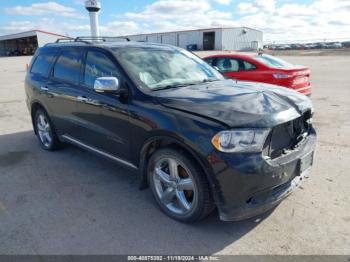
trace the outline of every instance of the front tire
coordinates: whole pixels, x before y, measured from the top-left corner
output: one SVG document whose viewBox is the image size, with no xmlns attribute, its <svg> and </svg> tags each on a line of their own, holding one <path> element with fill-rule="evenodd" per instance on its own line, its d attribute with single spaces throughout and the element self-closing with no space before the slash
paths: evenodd
<svg viewBox="0 0 350 262">
<path fill-rule="evenodd" d="M 214 204 L 211 195 L 208 182 L 203 172 L 193 160 L 183 152 L 169 148 L 165 148 L 156 151 L 150 158 L 147 171 L 150 186 L 156 200 L 164 213 L 170 217 L 179 221 L 188 223 L 198 221 L 204 218 L 211 213 L 214 208 Z"/>
<path fill-rule="evenodd" d="M 58 149 L 61 145 L 60 141 L 58 139 L 55 131 L 51 121 L 47 113 L 42 109 L 38 109 L 35 113 L 35 122 L 36 134 L 38 138 L 40 144 L 42 148 L 49 151 L 53 151 Z"/>
</svg>

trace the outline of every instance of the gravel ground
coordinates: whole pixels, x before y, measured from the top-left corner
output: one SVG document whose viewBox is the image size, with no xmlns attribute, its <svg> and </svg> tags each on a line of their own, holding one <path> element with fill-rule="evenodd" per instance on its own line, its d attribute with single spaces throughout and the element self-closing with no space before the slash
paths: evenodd
<svg viewBox="0 0 350 262">
<path fill-rule="evenodd" d="M 314 120 L 319 136 L 315 164 L 309 179 L 287 199 L 275 209 L 259 218 L 240 222 L 221 222 L 216 212 L 202 222 L 192 225 L 181 224 L 163 215 L 153 199 L 150 190 L 139 191 L 137 174 L 72 146 L 53 153 L 45 152 L 40 148 L 32 131 L 30 119 L 25 103 L 23 85 L 25 65 L 31 57 L 0 58 L 0 78 L 2 82 L 0 89 L 0 254 L 350 254 L 350 179 L 349 170 L 350 159 L 350 56 L 287 56 L 287 60 L 299 64 L 310 66 L 312 70 L 313 94 L 312 98 L 316 112 Z"/>
</svg>

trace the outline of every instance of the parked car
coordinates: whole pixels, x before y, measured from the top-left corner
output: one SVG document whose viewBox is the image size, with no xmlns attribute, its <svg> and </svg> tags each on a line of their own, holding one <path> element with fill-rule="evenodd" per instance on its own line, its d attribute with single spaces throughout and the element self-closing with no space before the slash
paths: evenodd
<svg viewBox="0 0 350 262">
<path fill-rule="evenodd" d="M 306 95 L 311 95 L 310 73 L 310 69 L 304 66 L 293 65 L 283 60 L 273 56 L 265 54 L 249 53 L 228 53 L 224 54 L 217 54 L 206 57 L 203 59 L 212 66 L 216 67 L 222 74 L 229 78 L 238 80 L 260 82 L 282 86 L 299 92 Z"/>
<path fill-rule="evenodd" d="M 343 47 L 348 48 L 350 47 L 350 41 L 345 41 L 341 43 Z"/>
<path fill-rule="evenodd" d="M 304 49 L 304 46 L 300 44 L 292 44 L 290 45 L 291 49 L 295 50 L 299 50 Z"/>
<path fill-rule="evenodd" d="M 310 47 L 310 49 L 324 49 L 326 48 L 326 44 L 324 43 L 316 43 L 312 44 L 308 44 Z"/>
<path fill-rule="evenodd" d="M 51 151 L 60 148 L 63 143 L 71 143 L 139 172 L 141 188 L 150 187 L 155 199 L 164 213 L 177 220 L 184 222 L 193 222 L 205 218 L 216 206 L 222 220 L 241 220 L 257 215 L 277 205 L 303 180 L 312 166 L 316 137 L 312 122 L 313 109 L 310 99 L 296 92 L 266 84 L 239 82 L 224 79 L 222 75 L 202 60 L 185 50 L 167 45 L 135 42 L 97 42 L 91 43 L 77 39 L 72 43 L 67 42 L 47 45 L 38 49 L 30 65 L 25 81 L 26 101 L 30 112 L 35 133 L 42 148 Z"/>
<path fill-rule="evenodd" d="M 274 46 L 274 49 L 272 50 L 286 50 L 286 47 L 283 45 L 278 45 Z"/>
<path fill-rule="evenodd" d="M 338 42 L 333 42 L 335 43 L 327 43 L 326 46 L 327 49 L 338 49 L 342 48 L 342 44 Z"/>
<path fill-rule="evenodd" d="M 299 44 L 299 46 L 298 50 L 306 50 L 311 48 L 305 44 Z"/>
<path fill-rule="evenodd" d="M 310 43 L 308 43 L 304 45 L 305 47 L 305 49 L 319 49 L 324 48 L 322 45 L 318 44 Z"/>
</svg>

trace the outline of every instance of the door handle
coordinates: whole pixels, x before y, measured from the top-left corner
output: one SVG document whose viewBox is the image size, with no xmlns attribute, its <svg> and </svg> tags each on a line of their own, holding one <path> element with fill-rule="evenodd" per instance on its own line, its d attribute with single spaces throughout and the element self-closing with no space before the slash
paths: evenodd
<svg viewBox="0 0 350 262">
<path fill-rule="evenodd" d="M 40 90 L 43 91 L 47 91 L 50 89 L 48 87 L 44 86 L 40 86 Z"/>
<path fill-rule="evenodd" d="M 87 102 L 88 100 L 88 98 L 84 96 L 79 96 L 75 99 L 77 99 L 77 101 L 82 102 Z"/>
</svg>

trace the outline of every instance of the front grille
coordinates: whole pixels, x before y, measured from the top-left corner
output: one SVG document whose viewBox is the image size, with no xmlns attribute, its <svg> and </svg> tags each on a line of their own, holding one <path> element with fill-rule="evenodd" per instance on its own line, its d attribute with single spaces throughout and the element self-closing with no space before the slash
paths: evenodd
<svg viewBox="0 0 350 262">
<path fill-rule="evenodd" d="M 311 113 L 312 112 L 308 111 L 300 117 L 295 119 L 279 125 L 273 128 L 266 140 L 263 151 L 263 154 L 270 157 L 272 159 L 276 158 L 293 150 L 307 136 L 309 132 L 310 124 Z"/>
</svg>

